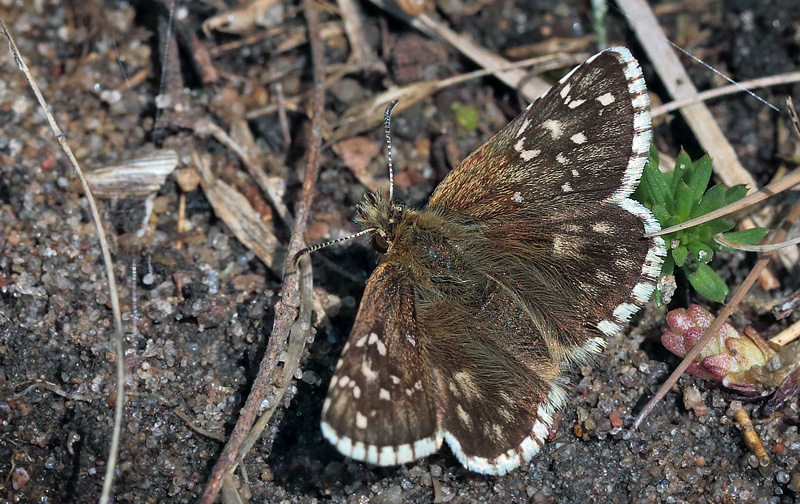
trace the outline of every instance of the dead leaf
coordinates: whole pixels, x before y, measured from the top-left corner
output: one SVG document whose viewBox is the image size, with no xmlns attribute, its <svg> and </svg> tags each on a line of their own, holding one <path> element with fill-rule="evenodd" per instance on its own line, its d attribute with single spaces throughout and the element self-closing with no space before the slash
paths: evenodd
<svg viewBox="0 0 800 504">
<path fill-rule="evenodd" d="M 341 157 L 345 164 L 354 174 L 359 181 L 371 191 L 376 191 L 379 184 L 375 178 L 368 170 L 369 165 L 376 155 L 380 152 L 381 148 L 377 143 L 365 137 L 353 137 L 337 142 L 334 146 L 334 151 Z"/>
</svg>

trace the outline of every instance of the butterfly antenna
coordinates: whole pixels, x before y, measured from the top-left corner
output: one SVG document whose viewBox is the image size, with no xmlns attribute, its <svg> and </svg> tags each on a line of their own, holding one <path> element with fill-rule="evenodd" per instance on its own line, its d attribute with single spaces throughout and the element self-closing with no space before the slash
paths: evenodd
<svg viewBox="0 0 800 504">
<path fill-rule="evenodd" d="M 388 164 L 390 188 L 389 189 L 389 197 L 390 201 L 393 201 L 393 169 L 391 143 L 391 119 L 392 111 L 399 101 L 398 99 L 394 99 L 386 108 L 384 121 L 385 129 L 385 135 L 387 148 Z"/>
<path fill-rule="evenodd" d="M 781 113 L 778 108 L 749 89 L 741 85 L 733 79 L 722 73 L 702 60 L 671 41 L 667 39 L 667 42 L 679 51 L 697 62 L 724 79 L 730 83 L 777 112 Z"/>
<path fill-rule="evenodd" d="M 295 254 L 290 263 L 290 272 L 294 272 L 300 259 L 306 255 L 326 247 L 364 235 L 375 230 L 374 228 L 369 228 L 344 237 L 339 238 L 315 245 L 303 248 Z"/>
</svg>

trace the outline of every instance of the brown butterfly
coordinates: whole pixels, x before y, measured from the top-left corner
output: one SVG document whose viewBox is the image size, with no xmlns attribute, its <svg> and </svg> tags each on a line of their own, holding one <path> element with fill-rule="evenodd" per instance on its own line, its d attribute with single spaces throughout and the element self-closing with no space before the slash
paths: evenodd
<svg viewBox="0 0 800 504">
<path fill-rule="evenodd" d="M 606 336 L 616 333 L 651 296 L 665 253 L 664 241 L 643 236 L 660 228 L 650 211 L 629 198 L 639 181 L 648 154 L 651 135 L 648 95 L 639 65 L 626 48 L 613 48 L 595 55 L 575 69 L 452 171 L 435 190 L 426 208 L 416 211 L 392 200 L 391 194 L 370 194 L 357 210 L 357 221 L 383 259 L 368 281 L 352 332 L 337 365 L 322 412 L 322 434 L 346 456 L 378 465 L 402 464 L 432 454 L 446 441 L 458 459 L 470 470 L 488 474 L 504 474 L 530 459 L 541 447 L 557 411 L 565 402 L 565 369 L 602 349 Z"/>
</svg>

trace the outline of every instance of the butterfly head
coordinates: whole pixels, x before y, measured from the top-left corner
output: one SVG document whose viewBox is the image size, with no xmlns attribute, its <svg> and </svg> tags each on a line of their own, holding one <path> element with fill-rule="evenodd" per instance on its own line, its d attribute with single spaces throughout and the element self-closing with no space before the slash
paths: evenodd
<svg viewBox="0 0 800 504">
<path fill-rule="evenodd" d="M 355 221 L 363 229 L 369 232 L 373 248 L 382 255 L 390 251 L 395 240 L 398 226 L 402 222 L 405 207 L 392 201 L 390 195 L 384 192 L 377 193 L 369 193 L 358 207 L 356 212 Z"/>
</svg>

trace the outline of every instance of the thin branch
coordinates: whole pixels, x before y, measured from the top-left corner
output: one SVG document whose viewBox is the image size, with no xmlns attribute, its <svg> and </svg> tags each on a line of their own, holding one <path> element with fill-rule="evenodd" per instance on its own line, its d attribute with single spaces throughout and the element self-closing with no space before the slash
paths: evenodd
<svg viewBox="0 0 800 504">
<path fill-rule="evenodd" d="M 444 23 L 425 13 L 413 17 L 396 7 L 393 2 L 385 0 L 369 0 L 374 4 L 406 22 L 418 30 L 453 47 L 465 56 L 484 68 L 496 68 L 508 63 L 508 60 L 477 44 L 467 37 L 455 32 Z M 527 102 L 533 101 L 549 89 L 550 85 L 543 80 L 535 77 L 530 79 L 523 70 L 514 69 L 495 73 L 496 77 L 510 87 L 517 90 Z"/>
<path fill-rule="evenodd" d="M 799 338 L 800 338 L 800 321 L 797 321 L 790 326 L 779 333 L 775 336 L 770 339 L 771 342 L 779 345 L 784 346 Z"/>
<path fill-rule="evenodd" d="M 693 227 L 730 214 L 759 203 L 796 185 L 800 184 L 800 168 L 796 168 L 792 172 L 769 184 L 756 192 L 752 193 L 737 201 L 718 209 L 691 220 L 645 235 L 649 238 L 663 235 Z"/>
<path fill-rule="evenodd" d="M 100 244 L 106 273 L 115 327 L 116 374 L 117 388 L 115 402 L 114 423 L 111 443 L 100 503 L 104 504 L 109 502 L 118 455 L 125 396 L 124 389 L 125 382 L 123 332 L 118 293 L 110 251 L 97 206 L 89 185 L 64 135 L 57 124 L 42 94 L 20 52 L 4 20 L 0 14 L 0 27 L 9 41 L 9 48 L 19 68 L 24 74 L 46 117 L 57 142 L 68 159 L 80 181 L 88 202 Z"/>
<path fill-rule="evenodd" d="M 653 398 L 647 404 L 634 423 L 634 428 L 638 428 L 640 424 L 677 381 L 700 353 L 704 347 L 717 332 L 727 319 L 736 309 L 756 280 L 761 272 L 777 253 L 773 251 L 765 254 L 761 257 L 745 279 L 735 292 L 730 301 L 723 309 L 705 332 L 701 339 L 697 342 L 687 354 L 681 363 L 662 386 Z M 771 244 L 784 240 L 790 228 L 800 217 L 800 199 L 792 207 L 786 220 L 770 241 Z"/>
<path fill-rule="evenodd" d="M 322 139 L 325 87 L 324 49 L 319 33 L 319 14 L 313 0 L 304 0 L 304 10 L 307 20 L 311 47 L 314 77 L 313 110 L 307 161 L 302 193 L 284 267 L 285 279 L 281 294 L 281 301 L 276 305 L 274 325 L 265 354 L 260 364 L 259 371 L 247 400 L 242 410 L 228 442 L 223 450 L 200 499 L 200 504 L 212 504 L 218 495 L 224 479 L 239 459 L 242 447 L 277 373 L 279 357 L 285 346 L 290 333 L 299 322 L 299 328 L 308 327 L 307 323 L 297 319 L 302 303 L 302 284 L 310 285 L 310 263 L 305 260 L 301 273 L 288 271 L 288 262 L 304 245 L 303 234 L 305 230 L 314 191 L 314 186 L 319 169 Z"/>
<path fill-rule="evenodd" d="M 778 243 L 753 245 L 741 243 L 729 240 L 721 233 L 719 233 L 713 237 L 715 241 L 721 245 L 729 247 L 738 250 L 748 252 L 760 252 L 760 253 L 779 250 L 788 246 L 800 244 L 800 237 L 798 237 Z"/>
<path fill-rule="evenodd" d="M 735 85 L 729 85 L 701 92 L 694 97 L 682 100 L 673 101 L 651 109 L 651 117 L 657 117 L 689 105 L 732 94 L 743 92 L 747 89 L 763 88 L 785 84 L 795 83 L 800 81 L 800 72 L 797 71 L 740 82 Z"/>
</svg>

